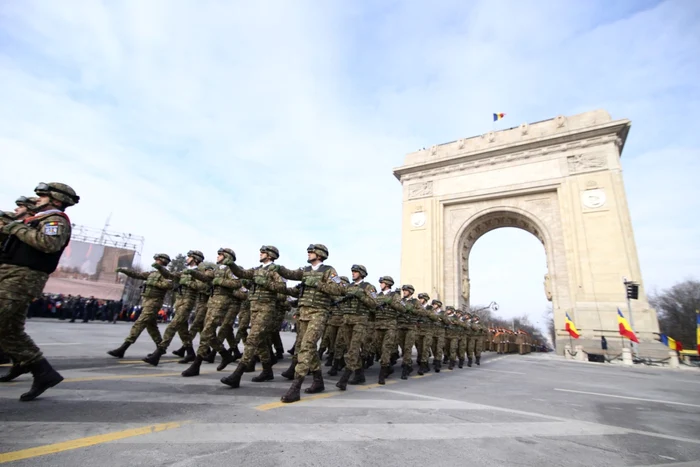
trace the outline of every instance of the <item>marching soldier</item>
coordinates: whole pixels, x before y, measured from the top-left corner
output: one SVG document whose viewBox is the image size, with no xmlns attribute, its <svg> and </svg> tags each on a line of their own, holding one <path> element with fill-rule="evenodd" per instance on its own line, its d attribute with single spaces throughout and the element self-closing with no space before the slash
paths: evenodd
<svg viewBox="0 0 700 467">
<path fill-rule="evenodd" d="M 343 333 L 344 310 L 348 308 L 349 302 L 354 296 L 345 294 L 345 296 L 338 298 L 331 299 L 331 318 L 324 334 L 324 339 L 329 335 L 328 330 L 334 317 L 334 312 L 340 316 L 340 327 L 336 335 L 334 347 L 328 351 L 333 353 L 333 359 L 330 370 L 326 373 L 330 376 L 336 376 L 341 369 L 345 368 L 346 364 L 344 358 L 347 348 Z M 340 276 L 341 283 L 344 287 L 348 287 L 351 283 L 347 276 Z"/>
<path fill-rule="evenodd" d="M 190 314 L 195 305 L 197 297 L 196 279 L 190 274 L 185 274 L 178 272 L 172 272 L 157 262 L 153 266 L 167 279 L 176 281 L 177 285 L 175 291 L 176 298 L 174 306 L 175 310 L 175 315 L 164 331 L 163 339 L 157 347 L 154 353 L 144 358 L 143 361 L 154 366 L 158 365 L 161 356 L 165 354 L 176 333 L 179 335 L 182 344 L 181 348 L 172 353 L 182 357 L 185 352 L 193 354 L 192 340 L 188 328 L 188 322 Z M 189 250 L 185 261 L 188 269 L 195 269 L 204 259 L 203 252 L 196 250 Z"/>
<path fill-rule="evenodd" d="M 379 278 L 380 290 L 376 298 L 378 305 L 375 312 L 374 333 L 374 343 L 375 349 L 380 355 L 380 372 L 378 380 L 378 384 L 384 384 L 385 377 L 388 375 L 391 358 L 391 354 L 396 347 L 396 337 L 397 319 L 399 313 L 404 313 L 405 309 L 400 301 L 399 295 L 390 289 L 394 284 L 394 279 L 390 276 L 383 276 Z M 364 374 L 362 376 L 363 381 L 364 383 Z"/>
<path fill-rule="evenodd" d="M 195 280 L 195 286 L 198 290 L 197 301 L 195 307 L 195 314 L 194 319 L 189 329 L 190 337 L 193 341 L 197 334 L 201 332 L 205 323 L 208 306 L 208 302 L 210 298 L 212 290 L 211 284 L 205 281 Z M 210 262 L 202 262 L 197 266 L 197 271 L 205 275 L 213 274 L 213 271 L 217 269 L 217 265 Z M 184 364 L 194 362 L 196 354 L 193 350 L 192 353 L 188 353 L 177 363 Z M 207 355 L 205 360 L 213 363 L 216 354 Z"/>
<path fill-rule="evenodd" d="M 343 324 L 341 330 L 341 337 L 346 351 L 344 356 L 345 366 L 345 371 L 335 386 L 342 390 L 346 390 L 351 375 L 355 372 L 355 380 L 354 385 L 364 381 L 363 364 L 361 357 L 361 351 L 370 311 L 376 308 L 377 304 L 375 300 L 377 296 L 375 287 L 364 280 L 368 274 L 366 268 L 362 265 L 353 265 L 351 269 L 353 282 L 348 285 L 345 291 L 345 300 L 341 304 Z M 341 356 L 336 355 L 337 357 L 334 363 L 339 361 Z"/>
<path fill-rule="evenodd" d="M 456 311 L 454 307 L 451 306 L 446 309 L 445 318 L 446 327 L 445 334 L 445 346 L 446 356 L 448 360 L 448 370 L 453 370 L 457 356 L 457 343 L 459 335 L 456 323 Z"/>
<path fill-rule="evenodd" d="M 445 340 L 445 324 L 443 320 L 444 312 L 442 309 L 443 303 L 439 300 L 432 300 L 433 310 L 433 316 L 437 318 L 434 322 L 432 350 L 433 356 L 433 365 L 435 373 L 439 373 L 441 368 L 441 362 L 443 358 L 443 352 Z"/>
<path fill-rule="evenodd" d="M 253 281 L 249 294 L 251 317 L 251 329 L 247 339 L 242 357 L 233 373 L 227 377 L 222 378 L 221 382 L 233 388 L 238 388 L 243 374 L 250 365 L 254 365 L 256 352 L 260 359 L 264 370 L 256 377 L 252 378 L 252 382 L 263 382 L 273 380 L 274 376 L 272 369 L 271 358 L 268 345 L 269 335 L 273 330 L 277 305 L 278 294 L 286 290 L 286 285 L 277 271 L 278 267 L 274 262 L 279 256 L 279 251 L 275 246 L 263 245 L 259 251 L 260 266 L 250 269 L 243 269 L 234 262 L 235 258 L 226 262 L 236 276 Z"/>
<path fill-rule="evenodd" d="M 329 311 L 331 296 L 341 296 L 343 292 L 343 287 L 335 269 L 322 263 L 329 257 L 327 248 L 321 244 L 312 244 L 307 247 L 308 261 L 310 265 L 293 271 L 280 265 L 278 274 L 287 279 L 301 281 L 303 286 L 299 299 L 299 313 L 297 342 L 299 343 L 295 350 L 295 357 L 297 361 L 294 381 L 288 391 L 281 399 L 285 403 L 293 402 L 300 399 L 300 389 L 309 370 L 313 375 L 313 383 L 304 393 L 316 393 L 325 390 L 320 362 L 317 350 L 317 343 L 322 337 L 326 322 L 326 315 Z"/>
<path fill-rule="evenodd" d="M 423 375 L 426 371 L 430 371 L 428 363 L 429 359 L 433 336 L 433 327 L 431 318 L 432 312 L 432 308 L 428 301 L 431 297 L 426 293 L 420 293 L 417 297 L 424 311 L 419 315 L 418 320 L 416 336 L 416 342 L 418 369 L 417 371 L 418 375 Z"/>
<path fill-rule="evenodd" d="M 403 297 L 401 301 L 404 307 L 404 312 L 398 315 L 397 324 L 398 330 L 397 339 L 402 355 L 402 372 L 401 379 L 405 380 L 412 373 L 413 369 L 412 353 L 416 340 L 416 330 L 419 317 L 423 310 L 419 300 L 413 297 L 415 289 L 411 284 L 406 284 L 401 287 Z M 383 384 L 382 380 L 379 384 Z"/>
<path fill-rule="evenodd" d="M 157 322 L 158 316 L 157 314 L 161 308 L 166 294 L 172 287 L 172 281 L 166 279 L 158 269 L 148 272 L 140 272 L 127 268 L 117 268 L 116 271 L 136 279 L 145 280 L 142 293 L 142 309 L 140 315 L 132 327 L 130 333 L 122 345 L 118 348 L 107 352 L 110 355 L 117 358 L 123 358 L 126 350 L 136 341 L 145 328 L 157 347 L 160 344 L 162 339 Z M 167 254 L 159 253 L 153 256 L 155 262 L 166 268 L 170 262 L 170 258 Z"/>
<path fill-rule="evenodd" d="M 223 343 L 227 342 L 229 346 L 228 352 L 232 354 L 232 359 L 230 363 L 232 363 L 243 357 L 238 348 L 234 335 L 234 326 L 236 319 L 240 312 L 245 302 L 248 298 L 247 293 L 248 289 L 243 285 L 240 289 L 234 290 L 230 306 L 222 322 L 217 335 L 218 340 Z M 227 366 L 229 362 L 223 362 L 217 367 L 217 371 L 221 371 Z"/>
<path fill-rule="evenodd" d="M 47 361 L 38 347 L 24 330 L 28 306 L 33 299 L 40 296 L 50 274 L 55 271 L 63 252 L 71 238 L 71 223 L 64 209 L 78 203 L 80 199 L 70 186 L 60 183 L 41 183 L 34 189 L 39 199 L 35 204 L 36 215 L 9 222 L 0 229 L 4 239 L 0 256 L 0 346 L 10 357 L 14 364 L 1 381 L 9 381 L 29 371 L 34 376 L 31 389 L 20 396 L 20 401 L 31 401 L 48 389 L 60 383 L 64 379 Z"/>
</svg>

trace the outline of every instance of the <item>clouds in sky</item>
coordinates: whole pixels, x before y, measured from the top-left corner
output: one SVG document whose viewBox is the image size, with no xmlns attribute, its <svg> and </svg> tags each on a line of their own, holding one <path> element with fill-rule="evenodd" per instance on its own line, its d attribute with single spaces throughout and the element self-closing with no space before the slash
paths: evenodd
<svg viewBox="0 0 700 467">
<path fill-rule="evenodd" d="M 131 1 L 5 2 L 0 8 L 0 144 L 3 155 L 0 200 L 6 207 L 40 181 L 64 181 L 76 188 L 83 201 L 69 213 L 75 223 L 100 227 L 111 212 L 111 229 L 145 236 L 144 264 L 157 250 L 173 254 L 197 247 L 211 259 L 220 246 L 234 247 L 243 265 L 255 264 L 260 244 L 278 245 L 283 265 L 304 265 L 306 245 L 317 241 L 330 247 L 329 263 L 348 275 L 351 263 L 365 263 L 373 280 L 386 273 L 399 278 L 401 189 L 391 172 L 415 149 L 490 131 L 492 112 L 506 112 L 505 127 L 604 107 L 615 118 L 629 118 L 633 124 L 623 156 L 624 176 L 646 288 L 663 287 L 698 273 L 700 137 L 694 129 L 699 99 L 700 5 L 692 1 L 633 1 L 571 1 L 395 2 L 241 2 Z M 542 245 L 525 233 L 502 230 L 479 239 L 471 258 L 473 301 L 498 301 L 504 317 L 526 313 L 537 319 L 546 305 L 542 284 L 545 261 Z"/>
</svg>

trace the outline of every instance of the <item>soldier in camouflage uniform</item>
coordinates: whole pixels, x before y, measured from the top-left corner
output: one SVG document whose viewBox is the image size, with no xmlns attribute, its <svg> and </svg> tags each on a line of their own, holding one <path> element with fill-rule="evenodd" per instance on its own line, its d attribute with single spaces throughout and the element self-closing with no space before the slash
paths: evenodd
<svg viewBox="0 0 700 467">
<path fill-rule="evenodd" d="M 64 379 L 43 356 L 41 351 L 27 334 L 24 329 L 28 306 L 33 299 L 40 296 L 49 276 L 57 267 L 62 254 L 71 239 L 71 223 L 64 211 L 79 202 L 79 198 L 71 187 L 61 183 L 41 183 L 34 189 L 39 198 L 35 205 L 37 215 L 8 223 L 0 229 L 4 239 L 0 253 L 0 346 L 12 359 L 13 365 L 2 380 L 9 381 L 27 372 L 32 372 L 33 382 L 30 390 L 20 396 L 20 401 L 31 401 L 50 388 L 60 383 Z"/>
<path fill-rule="evenodd" d="M 278 294 L 277 304 L 275 314 L 273 318 L 273 322 L 269 336 L 269 347 L 275 352 L 270 356 L 272 357 L 273 365 L 278 361 L 284 359 L 284 349 L 281 337 L 281 331 L 282 325 L 287 315 L 292 309 L 291 302 L 293 298 L 285 294 Z"/>
<path fill-rule="evenodd" d="M 346 390 L 351 374 L 356 373 L 352 384 L 359 384 L 365 381 L 361 356 L 361 351 L 370 311 L 376 309 L 377 305 L 376 300 L 377 296 L 375 287 L 364 280 L 368 274 L 366 268 L 362 265 L 353 265 L 351 269 L 353 282 L 346 285 L 344 299 L 341 305 L 343 320 L 343 325 L 340 332 L 345 354 L 343 358 L 346 366 L 343 374 L 335 386 L 342 390 Z M 340 356 L 336 353 L 336 362 L 340 360 Z M 337 368 L 341 364 L 335 364 Z"/>
<path fill-rule="evenodd" d="M 457 346 L 458 368 L 463 368 L 468 343 L 471 331 L 470 314 L 465 312 L 457 312 L 458 317 L 457 322 L 460 328 L 459 336 Z"/>
<path fill-rule="evenodd" d="M 166 279 L 158 269 L 148 272 L 140 272 L 127 268 L 117 268 L 116 272 L 121 273 L 136 279 L 145 280 L 142 293 L 142 308 L 141 313 L 131 329 L 130 333 L 122 345 L 118 348 L 107 352 L 110 355 L 117 358 L 123 358 L 126 350 L 136 341 L 145 328 L 157 347 L 162 340 L 157 321 L 158 317 L 158 313 L 162 306 L 166 294 L 172 287 L 172 281 Z M 166 268 L 170 262 L 170 258 L 167 254 L 159 253 L 153 256 L 155 262 Z"/>
<path fill-rule="evenodd" d="M 446 326 L 445 335 L 445 349 L 448 360 L 448 370 L 453 370 L 457 357 L 457 346 L 459 335 L 459 331 L 456 320 L 457 320 L 456 311 L 454 307 L 451 306 L 446 308 L 445 319 Z"/>
<path fill-rule="evenodd" d="M 178 334 L 182 343 L 182 347 L 172 353 L 182 357 L 187 352 L 194 353 L 192 346 L 192 340 L 188 328 L 188 320 L 197 298 L 197 291 L 194 279 L 191 274 L 184 274 L 180 272 L 172 272 L 157 262 L 153 266 L 167 279 L 174 281 L 176 285 L 175 292 L 174 316 L 164 332 L 163 339 L 157 347 L 155 352 L 144 358 L 143 361 L 152 365 L 157 366 L 162 355 L 166 353 L 167 349 L 175 335 Z M 196 250 L 189 250 L 186 257 L 186 265 L 188 269 L 195 269 L 204 259 L 203 252 Z"/>
<path fill-rule="evenodd" d="M 486 327 L 481 324 L 478 315 L 473 322 L 476 327 L 475 334 L 475 347 L 474 351 L 475 355 L 475 364 L 480 365 L 481 354 L 483 349 L 486 332 Z"/>
<path fill-rule="evenodd" d="M 402 293 L 403 297 L 401 302 L 406 310 L 398 315 L 397 328 L 398 326 L 397 340 L 402 356 L 402 372 L 401 379 L 406 379 L 413 371 L 413 365 L 412 354 L 416 339 L 416 333 L 419 320 L 423 315 L 423 309 L 418 299 L 414 298 L 415 288 L 409 284 L 402 285 Z"/>
<path fill-rule="evenodd" d="M 222 378 L 221 382 L 233 388 L 239 388 L 241 378 L 247 367 L 255 364 L 255 353 L 260 357 L 263 369 L 261 373 L 252 379 L 253 382 L 262 382 L 269 381 L 274 379 L 268 343 L 270 334 L 273 330 L 277 306 L 278 294 L 287 291 L 286 284 L 277 272 L 278 268 L 274 261 L 279 258 L 279 251 L 276 247 L 269 245 L 263 245 L 259 251 L 260 266 L 249 269 L 242 269 L 232 261 L 225 262 L 234 272 L 237 276 L 254 281 L 249 296 L 251 307 L 251 329 L 247 339 L 242 358 L 233 373 L 227 377 Z"/>
<path fill-rule="evenodd" d="M 234 352 L 238 352 L 238 344 L 241 342 L 246 343 L 250 324 L 251 313 L 250 292 L 253 286 L 251 281 L 244 281 L 244 285 L 248 292 L 247 300 L 243 303 L 239 312 L 238 321 L 238 329 L 234 338 L 235 348 Z"/>
<path fill-rule="evenodd" d="M 340 308 L 340 304 L 344 297 L 335 300 L 331 300 L 330 317 L 328 320 L 320 347 L 319 352 L 319 357 L 321 357 L 326 349 L 328 350 L 328 354 L 325 366 L 332 366 L 334 360 L 336 344 L 336 339 L 339 335 L 339 331 L 343 324 L 343 314 Z M 348 278 L 344 276 L 341 276 L 341 282 L 344 286 L 350 283 Z M 340 354 L 337 358 L 340 359 Z"/>
<path fill-rule="evenodd" d="M 378 381 L 380 384 L 384 384 L 384 379 L 389 373 L 389 368 L 391 360 L 391 355 L 396 347 L 396 338 L 397 318 L 399 313 L 404 313 L 405 309 L 401 303 L 399 294 L 391 290 L 395 280 L 389 276 L 383 276 L 379 280 L 381 290 L 377 295 L 376 300 L 378 304 L 375 314 L 376 319 L 374 325 L 375 330 L 374 343 L 376 351 L 380 352 L 380 373 Z"/>
<path fill-rule="evenodd" d="M 344 357 L 347 347 L 343 335 L 343 318 L 344 308 L 347 308 L 349 301 L 354 297 L 351 295 L 346 295 L 339 298 L 335 297 L 331 300 L 331 316 L 328 325 L 324 334 L 324 341 L 329 334 L 328 330 L 331 326 L 331 322 L 339 316 L 340 320 L 340 326 L 334 340 L 334 347 L 328 351 L 333 353 L 333 359 L 331 363 L 331 369 L 326 373 L 330 376 L 336 376 L 340 370 L 346 367 Z M 345 288 L 351 284 L 350 279 L 346 276 L 340 276 L 341 283 Z"/>
<path fill-rule="evenodd" d="M 302 290 L 299 298 L 298 345 L 295 350 L 295 357 L 297 361 L 295 372 L 295 379 L 287 392 L 281 399 L 284 403 L 294 402 L 300 400 L 300 389 L 307 374 L 310 370 L 313 375 L 313 383 L 304 393 L 315 393 L 323 391 L 324 387 L 321 365 L 317 350 L 317 345 L 323 334 L 332 296 L 342 296 L 344 289 L 334 268 L 322 263 L 329 256 L 328 249 L 323 244 L 310 244 L 307 249 L 309 266 L 303 267 L 297 270 L 290 270 L 282 266 L 279 267 L 279 274 L 286 279 L 302 281 Z"/>
<path fill-rule="evenodd" d="M 426 293 L 419 293 L 418 298 L 419 302 L 423 309 L 423 313 L 419 314 L 416 335 L 416 343 L 418 367 L 417 373 L 421 375 L 430 370 L 428 365 L 433 336 L 433 326 L 431 318 L 432 314 L 432 308 L 428 301 L 431 297 Z"/>
<path fill-rule="evenodd" d="M 191 339 L 194 340 L 197 334 L 202 332 L 205 323 L 209 300 L 212 292 L 212 285 L 208 282 L 196 280 L 194 282 L 198 292 L 197 297 L 197 301 L 195 307 L 195 315 L 192 323 L 189 329 Z M 215 264 L 210 262 L 203 262 L 198 266 L 197 271 L 205 275 L 211 274 L 219 267 Z M 193 349 L 192 353 L 187 352 L 186 356 L 177 363 L 184 364 L 194 362 L 196 355 Z M 216 354 L 210 352 L 204 360 L 213 363 Z"/>
<path fill-rule="evenodd" d="M 443 352 L 445 337 L 445 325 L 442 318 L 443 318 L 444 312 L 442 309 L 442 301 L 433 299 L 432 303 L 433 307 L 432 316 L 439 318 L 433 322 L 433 340 L 432 344 L 433 362 L 434 371 L 439 374 L 441 367 L 441 361 L 443 357 Z"/>
<path fill-rule="evenodd" d="M 229 308 L 234 292 L 242 287 L 242 282 L 233 275 L 226 263 L 235 261 L 236 257 L 235 252 L 228 248 L 220 248 L 217 252 L 217 262 L 218 268 L 213 271 L 200 272 L 196 269 L 183 270 L 183 274 L 188 273 L 193 275 L 195 279 L 211 284 L 212 292 L 208 301 L 205 324 L 200 334 L 200 342 L 195 359 L 191 366 L 182 372 L 183 377 L 199 376 L 201 365 L 205 358 L 209 357 L 212 364 L 214 359 L 209 355 L 218 353 L 221 355 L 223 368 L 234 359 L 228 350 L 224 348 L 222 343 L 218 338 L 216 332 Z"/>
<path fill-rule="evenodd" d="M 236 361 L 242 357 L 242 355 L 238 348 L 234 335 L 234 324 L 244 304 L 248 299 L 248 290 L 244 285 L 239 289 L 234 291 L 230 305 L 228 310 L 221 325 L 217 336 L 220 342 L 227 342 L 229 346 L 229 351 L 232 355 L 232 362 L 223 362 L 217 367 L 217 371 L 222 371 L 228 364 Z"/>
</svg>

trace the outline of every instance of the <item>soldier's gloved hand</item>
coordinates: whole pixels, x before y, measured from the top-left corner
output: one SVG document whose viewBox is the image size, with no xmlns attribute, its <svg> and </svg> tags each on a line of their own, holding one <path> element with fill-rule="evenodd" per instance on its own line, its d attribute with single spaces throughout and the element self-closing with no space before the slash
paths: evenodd
<svg viewBox="0 0 700 467">
<path fill-rule="evenodd" d="M 159 269 L 160 264 L 156 262 L 155 262 L 150 266 L 156 269 Z"/>
<path fill-rule="evenodd" d="M 231 266 L 235 264 L 234 260 L 227 255 L 226 255 L 223 261 L 222 260 L 222 264 L 227 266 Z"/>
<path fill-rule="evenodd" d="M 181 274 L 185 275 L 189 275 L 191 274 L 193 270 L 191 269 L 186 269 L 182 271 Z"/>
<path fill-rule="evenodd" d="M 212 281 L 212 285 L 217 286 L 221 285 L 223 281 L 223 277 L 215 277 Z"/>
<path fill-rule="evenodd" d="M 127 268 L 120 267 L 116 269 L 115 272 L 120 273 L 124 273 L 126 269 Z"/>
<path fill-rule="evenodd" d="M 23 227 L 24 225 L 22 221 L 14 221 L 5 225 L 0 231 L 1 232 L 5 234 L 10 235 L 15 233 Z"/>
<path fill-rule="evenodd" d="M 268 284 L 268 279 L 263 276 L 255 275 L 257 276 L 254 276 L 253 280 L 256 285 L 265 286 Z"/>
<path fill-rule="evenodd" d="M 303 278 L 303 282 L 305 286 L 310 287 L 315 287 L 317 286 L 319 282 L 319 278 L 315 276 L 308 276 Z"/>
</svg>

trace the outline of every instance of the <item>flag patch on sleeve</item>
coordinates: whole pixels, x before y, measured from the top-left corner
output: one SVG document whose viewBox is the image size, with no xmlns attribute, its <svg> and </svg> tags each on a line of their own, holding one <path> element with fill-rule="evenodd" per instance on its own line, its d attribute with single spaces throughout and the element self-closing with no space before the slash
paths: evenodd
<svg viewBox="0 0 700 467">
<path fill-rule="evenodd" d="M 341 281 L 340 277 L 336 275 L 331 278 L 334 282 L 339 284 Z"/>
<path fill-rule="evenodd" d="M 48 236 L 54 236 L 58 235 L 58 223 L 51 222 L 44 225 L 44 234 Z"/>
</svg>

